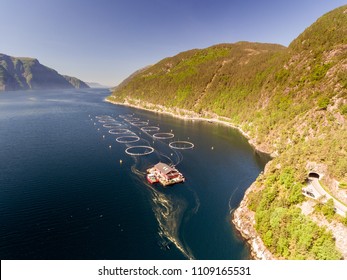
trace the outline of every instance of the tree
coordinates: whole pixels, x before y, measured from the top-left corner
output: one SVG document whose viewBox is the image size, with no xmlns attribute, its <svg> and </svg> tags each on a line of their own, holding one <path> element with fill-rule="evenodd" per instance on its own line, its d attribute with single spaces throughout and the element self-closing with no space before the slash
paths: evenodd
<svg viewBox="0 0 347 280">
<path fill-rule="evenodd" d="M 330 220 L 331 219 L 332 219 L 335 214 L 335 209 L 334 202 L 332 198 L 330 198 L 322 207 L 321 209 L 323 214 L 324 214 L 324 216 Z"/>
</svg>

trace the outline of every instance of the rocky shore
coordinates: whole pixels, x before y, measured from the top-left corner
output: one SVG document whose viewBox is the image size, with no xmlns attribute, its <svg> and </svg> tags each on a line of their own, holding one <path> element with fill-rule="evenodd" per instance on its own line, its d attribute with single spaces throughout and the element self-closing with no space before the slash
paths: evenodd
<svg viewBox="0 0 347 280">
<path fill-rule="evenodd" d="M 248 207 L 248 195 L 256 186 L 254 182 L 247 190 L 242 201 L 237 209 L 233 213 L 232 217 L 232 221 L 236 228 L 240 233 L 250 246 L 251 251 L 251 255 L 253 259 L 262 260 L 272 260 L 276 259 L 266 247 L 258 234 L 255 229 L 255 215 Z"/>
</svg>

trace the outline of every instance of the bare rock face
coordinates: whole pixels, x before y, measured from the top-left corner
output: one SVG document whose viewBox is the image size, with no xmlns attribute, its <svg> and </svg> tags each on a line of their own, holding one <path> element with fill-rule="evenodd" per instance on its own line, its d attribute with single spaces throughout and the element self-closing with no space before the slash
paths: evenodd
<svg viewBox="0 0 347 280">
<path fill-rule="evenodd" d="M 324 164 L 319 164 L 315 162 L 309 162 L 306 164 L 306 168 L 309 174 L 311 172 L 317 173 L 320 177 L 320 178 L 324 177 L 325 174 L 327 174 L 327 166 Z"/>
<path fill-rule="evenodd" d="M 246 192 L 245 195 L 238 208 L 234 211 L 232 221 L 237 229 L 240 233 L 246 240 L 249 244 L 251 248 L 251 254 L 254 259 L 263 260 L 271 260 L 276 259 L 266 247 L 255 229 L 255 215 L 253 211 L 249 210 L 247 206 L 248 202 L 247 196 L 256 186 L 254 182 Z"/>
</svg>

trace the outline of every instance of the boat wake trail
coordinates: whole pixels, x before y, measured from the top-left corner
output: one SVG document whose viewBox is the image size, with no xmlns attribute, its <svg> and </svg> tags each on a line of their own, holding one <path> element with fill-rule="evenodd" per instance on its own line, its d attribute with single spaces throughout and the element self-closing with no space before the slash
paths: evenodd
<svg viewBox="0 0 347 280">
<path fill-rule="evenodd" d="M 189 207 L 187 200 L 174 194 L 165 194 L 153 188 L 150 188 L 152 197 L 152 208 L 159 225 L 158 233 L 161 239 L 160 243 L 166 246 L 169 244 L 167 241 L 168 240 L 173 244 L 189 259 L 195 259 L 191 251 L 188 246 L 184 243 L 180 237 L 181 224 Z"/>
<path fill-rule="evenodd" d="M 233 202 L 233 197 L 236 192 L 239 188 L 240 187 L 236 187 L 235 189 L 234 187 L 234 190 L 231 195 L 228 202 L 229 212 L 230 215 L 236 208 L 232 206 Z"/>
<path fill-rule="evenodd" d="M 158 223 L 159 246 L 163 249 L 168 250 L 172 244 L 188 259 L 194 259 L 193 254 L 188 246 L 186 245 L 182 236 L 182 221 L 187 222 L 194 213 L 196 213 L 199 207 L 199 203 L 196 195 L 187 189 L 173 189 L 163 188 L 159 186 L 154 186 L 148 183 L 145 179 L 146 172 L 145 171 L 148 164 L 148 158 L 140 157 L 134 157 L 135 162 L 131 169 L 133 174 L 135 174 L 140 186 L 143 188 L 144 183 L 146 187 L 144 188 L 148 193 L 153 213 Z M 194 200 L 194 204 L 192 208 L 190 200 Z M 155 153 L 152 157 L 161 156 Z M 187 199 L 190 197 L 194 197 L 191 199 Z"/>
</svg>

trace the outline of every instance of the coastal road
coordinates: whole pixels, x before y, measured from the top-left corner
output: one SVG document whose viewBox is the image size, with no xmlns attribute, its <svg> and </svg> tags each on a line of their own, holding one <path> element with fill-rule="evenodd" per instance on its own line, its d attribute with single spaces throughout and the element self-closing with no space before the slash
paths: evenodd
<svg viewBox="0 0 347 280">
<path fill-rule="evenodd" d="M 324 190 L 319 181 L 318 178 L 309 177 L 309 185 L 317 191 L 321 196 L 325 196 L 326 200 L 324 202 L 331 198 L 333 199 L 335 208 L 336 208 L 336 213 L 340 215 L 345 217 L 346 216 L 347 208 L 346 206 L 337 200 Z"/>
</svg>

